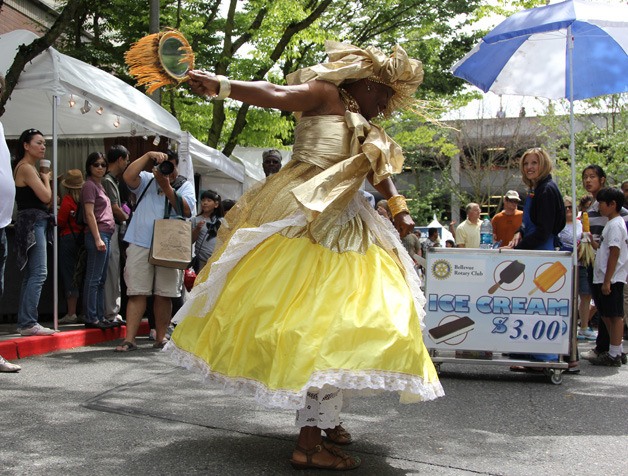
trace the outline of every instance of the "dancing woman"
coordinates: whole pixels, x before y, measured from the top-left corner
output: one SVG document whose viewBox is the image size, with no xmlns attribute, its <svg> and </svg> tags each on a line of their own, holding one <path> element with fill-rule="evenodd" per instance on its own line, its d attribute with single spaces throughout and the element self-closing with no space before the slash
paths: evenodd
<svg viewBox="0 0 628 476">
<path fill-rule="evenodd" d="M 264 82 L 233 81 L 201 71 L 189 72 L 191 91 L 202 96 L 233 99 L 261 107 L 298 112 L 292 160 L 258 187 L 246 193 L 229 213 L 219 231 L 217 248 L 199 277 L 189 299 L 175 318 L 180 321 L 167 347 L 177 362 L 234 392 L 248 390 L 265 406 L 297 410 L 298 441 L 290 462 L 296 468 L 354 469 L 361 461 L 322 440 L 322 429 L 335 444 L 351 443 L 351 436 L 339 423 L 343 393 L 399 392 L 402 402 L 428 401 L 444 394 L 422 340 L 421 327 L 424 300 L 412 262 L 399 239 L 414 228 L 403 197 L 398 194 L 389 176 L 402 170 L 403 156 L 398 145 L 370 120 L 409 104 L 423 77 L 421 62 L 410 59 L 398 45 L 390 57 L 375 48 L 361 49 L 351 45 L 328 42 L 329 62 L 297 71 L 287 77 L 288 87 Z M 389 202 L 394 223 L 380 217 L 358 191 L 366 178 Z"/>
</svg>

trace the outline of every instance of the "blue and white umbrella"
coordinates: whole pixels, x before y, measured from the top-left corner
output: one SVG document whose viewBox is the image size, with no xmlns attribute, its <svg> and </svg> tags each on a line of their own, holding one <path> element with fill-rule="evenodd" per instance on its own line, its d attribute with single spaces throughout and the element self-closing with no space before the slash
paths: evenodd
<svg viewBox="0 0 628 476">
<path fill-rule="evenodd" d="M 453 74 L 468 81 L 485 92 L 491 91 L 497 94 L 507 94 L 537 96 L 553 99 L 565 98 L 571 101 L 616 93 L 628 92 L 628 6 L 586 2 L 579 0 L 570 0 L 516 13 L 502 22 L 451 69 Z"/>
<path fill-rule="evenodd" d="M 573 101 L 609 94 L 628 92 L 628 6 L 586 2 L 581 0 L 569 0 L 562 2 L 518 12 L 505 20 L 489 33 L 462 59 L 453 66 L 452 73 L 478 87 L 484 92 L 491 91 L 497 94 L 506 94 L 537 96 L 553 99 L 566 98 L 570 103 L 570 141 L 572 200 L 575 204 L 576 181 Z M 573 256 L 574 267 L 578 264 L 575 250 Z"/>
</svg>

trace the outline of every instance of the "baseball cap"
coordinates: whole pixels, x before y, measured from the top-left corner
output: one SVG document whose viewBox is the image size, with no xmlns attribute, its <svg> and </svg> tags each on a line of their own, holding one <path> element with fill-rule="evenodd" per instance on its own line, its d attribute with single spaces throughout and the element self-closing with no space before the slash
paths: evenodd
<svg viewBox="0 0 628 476">
<path fill-rule="evenodd" d="M 504 198 L 514 200 L 521 201 L 520 197 L 517 191 L 513 190 L 508 190 L 510 191 L 507 191 L 504 197 Z"/>
</svg>

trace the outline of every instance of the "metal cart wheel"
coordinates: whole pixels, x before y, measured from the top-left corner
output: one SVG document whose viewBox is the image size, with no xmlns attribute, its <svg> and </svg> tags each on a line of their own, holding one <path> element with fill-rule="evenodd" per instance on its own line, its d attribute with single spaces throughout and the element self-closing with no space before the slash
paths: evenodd
<svg viewBox="0 0 628 476">
<path fill-rule="evenodd" d="M 551 370 L 550 379 L 551 383 L 555 385 L 559 385 L 561 384 L 563 379 L 562 374 L 562 370 L 553 369 Z"/>
</svg>

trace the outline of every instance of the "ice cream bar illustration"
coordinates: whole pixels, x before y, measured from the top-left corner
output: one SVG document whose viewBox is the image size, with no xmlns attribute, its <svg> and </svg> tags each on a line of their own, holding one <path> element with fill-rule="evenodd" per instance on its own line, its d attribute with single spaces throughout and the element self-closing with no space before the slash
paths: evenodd
<svg viewBox="0 0 628 476">
<path fill-rule="evenodd" d="M 516 260 L 512 262 L 501 271 L 499 277 L 499 281 L 492 286 L 488 291 L 489 294 L 493 294 L 503 283 L 510 284 L 522 274 L 525 269 L 525 265 Z"/>
<path fill-rule="evenodd" d="M 467 316 L 465 316 L 438 326 L 433 328 L 428 331 L 430 336 L 435 343 L 439 343 L 445 341 L 462 334 L 473 330 L 475 322 Z"/>
<path fill-rule="evenodd" d="M 538 288 L 543 292 L 547 292 L 560 278 L 566 274 L 567 270 L 560 262 L 554 262 L 552 265 L 535 278 L 533 281 L 536 287 L 529 292 L 529 295 L 533 294 Z"/>
</svg>

